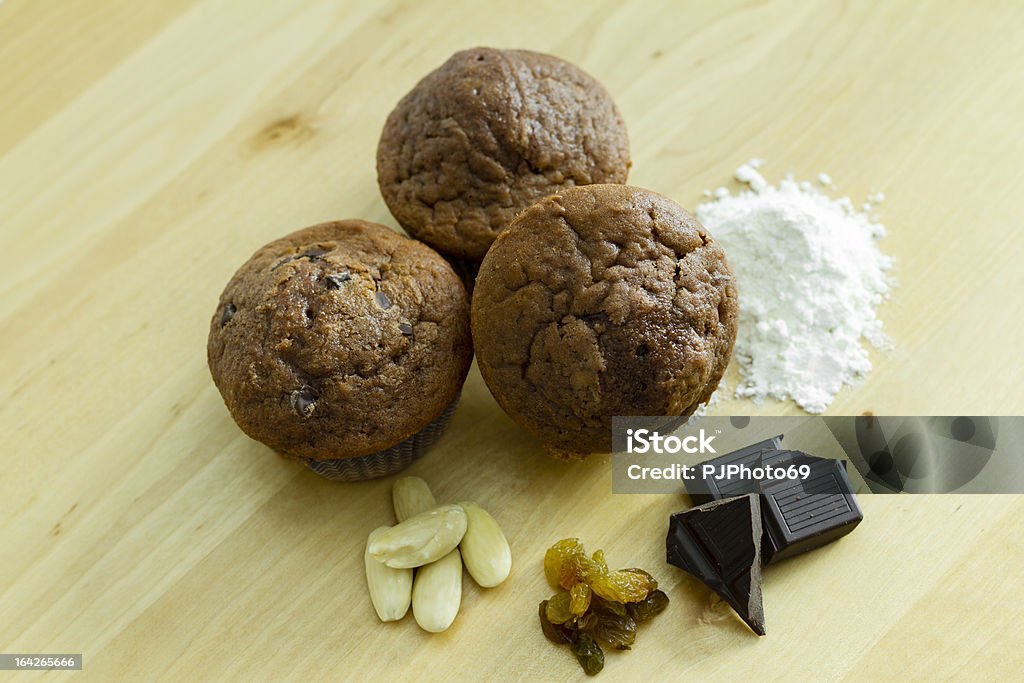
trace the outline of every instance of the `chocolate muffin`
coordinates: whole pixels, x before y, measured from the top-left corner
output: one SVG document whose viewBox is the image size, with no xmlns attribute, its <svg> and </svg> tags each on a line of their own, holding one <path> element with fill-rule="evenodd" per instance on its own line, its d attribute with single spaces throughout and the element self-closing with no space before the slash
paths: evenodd
<svg viewBox="0 0 1024 683">
<path fill-rule="evenodd" d="M 388 117 L 377 150 L 378 181 L 387 207 L 406 231 L 448 255 L 479 264 L 497 234 L 525 207 L 541 198 L 570 186 L 597 183 L 625 183 L 631 162 L 625 125 L 609 94 L 600 83 L 574 65 L 553 56 L 529 51 L 479 48 L 454 53 L 441 67 L 426 76 L 402 99 Z"/>
<path fill-rule="evenodd" d="M 566 189 L 527 208 L 499 235 L 481 265 L 472 301 L 472 325 L 478 364 L 483 378 L 498 402 L 521 426 L 538 436 L 552 453 L 566 458 L 611 450 L 612 416 L 687 416 L 711 397 L 729 361 L 737 330 L 738 292 L 723 250 L 691 215 L 668 198 L 646 190 L 622 185 L 593 185 Z"/>
<path fill-rule="evenodd" d="M 409 464 L 436 440 L 450 416 L 471 362 L 472 352 L 466 291 L 448 264 L 432 249 L 378 224 L 357 220 L 346 220 L 307 227 L 263 246 L 236 272 L 224 290 L 210 324 L 207 352 L 211 374 L 235 422 L 251 437 L 333 479 L 354 480 L 392 473 Z"/>
</svg>

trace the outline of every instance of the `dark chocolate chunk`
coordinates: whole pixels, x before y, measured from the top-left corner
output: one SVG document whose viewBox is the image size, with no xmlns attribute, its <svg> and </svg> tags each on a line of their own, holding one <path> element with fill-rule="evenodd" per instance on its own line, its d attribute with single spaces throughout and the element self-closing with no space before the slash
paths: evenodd
<svg viewBox="0 0 1024 683">
<path fill-rule="evenodd" d="M 399 329 L 402 334 L 408 337 L 413 336 L 413 328 L 411 324 L 403 322 L 399 324 Z"/>
<path fill-rule="evenodd" d="M 374 295 L 376 303 L 381 309 L 386 310 L 390 308 L 392 304 L 389 298 L 383 291 L 377 290 Z"/>
<path fill-rule="evenodd" d="M 748 494 L 709 503 L 672 515 L 666 545 L 668 562 L 689 572 L 725 599 L 756 634 L 765 635 L 765 629 L 761 587 L 761 540 L 762 536 L 760 498 L 757 494 Z"/>
<path fill-rule="evenodd" d="M 222 327 L 226 325 L 233 317 L 237 310 L 236 306 L 232 303 L 226 304 L 222 310 L 220 320 L 220 326 Z"/>
<path fill-rule="evenodd" d="M 685 482 L 685 487 L 695 505 L 742 494 L 759 492 L 755 482 L 745 479 L 722 479 L 711 477 L 704 478 L 698 465 L 699 477 Z M 754 467 L 761 464 L 761 455 L 766 451 L 775 451 L 781 447 L 782 435 L 774 437 L 718 457 L 701 464 L 715 465 L 716 470 L 722 465 L 745 464 Z"/>
<path fill-rule="evenodd" d="M 299 389 L 292 391 L 290 397 L 290 403 L 294 412 L 301 417 L 306 418 L 310 417 L 315 409 L 315 404 L 319 396 L 315 389 L 307 385 L 304 385 Z"/>
<path fill-rule="evenodd" d="M 286 257 L 280 260 L 271 267 L 272 271 L 287 263 L 305 258 L 311 261 L 319 261 L 324 254 L 328 253 L 328 250 L 317 247 L 309 249 L 304 252 Z"/>
<path fill-rule="evenodd" d="M 818 458 L 804 454 L 795 464 L 807 464 L 811 470 L 809 476 L 802 480 L 777 480 L 763 483 L 761 491 L 764 528 L 764 550 L 766 563 L 778 561 L 817 548 L 850 533 L 863 519 L 863 514 L 858 504 L 843 461 Z"/>
<path fill-rule="evenodd" d="M 351 276 L 350 271 L 345 270 L 340 272 L 327 275 L 324 279 L 326 286 L 329 290 L 337 290 L 341 288 L 342 284 L 351 280 Z"/>
<path fill-rule="evenodd" d="M 719 457 L 701 464 L 714 465 L 717 474 L 721 465 L 744 464 L 753 469 L 765 466 L 776 468 L 807 465 L 811 471 L 806 479 L 767 479 L 704 477 L 701 467 L 697 468 L 698 478 L 684 482 L 694 502 L 717 500 L 741 494 L 756 493 L 761 496 L 762 525 L 764 532 L 762 543 L 762 561 L 768 564 L 814 549 L 846 535 L 856 527 L 863 518 L 843 461 L 821 458 L 799 451 L 782 450 L 780 436 Z"/>
</svg>

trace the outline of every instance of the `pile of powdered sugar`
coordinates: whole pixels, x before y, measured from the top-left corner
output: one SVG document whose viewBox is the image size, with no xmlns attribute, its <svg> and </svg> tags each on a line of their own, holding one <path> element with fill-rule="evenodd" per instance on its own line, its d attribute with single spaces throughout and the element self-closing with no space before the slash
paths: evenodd
<svg viewBox="0 0 1024 683">
<path fill-rule="evenodd" d="M 880 349 L 888 344 L 875 308 L 887 297 L 892 283 L 887 274 L 893 262 L 876 247 L 876 240 L 885 234 L 885 228 L 866 213 L 885 196 L 873 195 L 859 212 L 849 198 L 832 199 L 808 182 L 796 182 L 790 176 L 772 187 L 757 170 L 761 162 L 755 159 L 737 169 L 736 178 L 751 188 L 733 196 L 722 187 L 696 209 L 696 215 L 725 250 L 738 284 L 740 299 L 740 324 L 734 353 L 742 377 L 735 394 L 757 400 L 770 397 L 781 400 L 791 398 L 807 412 L 822 413 L 840 389 L 872 369 L 864 341 Z M 830 176 L 820 173 L 818 183 L 834 189 Z"/>
</svg>

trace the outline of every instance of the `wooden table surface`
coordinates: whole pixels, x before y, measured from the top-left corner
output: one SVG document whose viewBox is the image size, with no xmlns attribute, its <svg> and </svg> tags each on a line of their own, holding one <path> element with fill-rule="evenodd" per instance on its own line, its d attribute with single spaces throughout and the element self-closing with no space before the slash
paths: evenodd
<svg viewBox="0 0 1024 683">
<path fill-rule="evenodd" d="M 635 163 L 630 180 L 693 205 L 751 156 L 764 157 L 770 180 L 791 169 L 801 179 L 825 171 L 854 199 L 884 190 L 885 251 L 895 256 L 900 287 L 880 312 L 896 344 L 861 386 L 840 393 L 832 414 L 1011 414 L 1023 412 L 1024 284 L 1024 5 L 1017 2 L 627 2 L 549 3 L 77 0 L 8 0 L 0 5 L 0 380 L 0 652 L 84 652 L 85 671 L 44 676 L 79 680 L 564 679 L 582 675 L 568 654 L 543 641 L 536 619 L 536 604 L 549 593 L 541 573 L 542 550 L 556 539 L 577 534 L 617 564 L 648 567 L 660 578 L 674 604 L 643 630 L 633 652 L 609 654 L 604 679 L 703 680 L 1010 678 L 1024 669 L 1020 568 L 1024 555 L 1024 498 L 1017 496 L 864 496 L 865 523 L 842 542 L 766 571 L 767 638 L 758 639 L 662 558 L 667 515 L 687 504 L 681 496 L 612 496 L 607 457 L 572 465 L 551 461 L 501 413 L 473 369 L 448 437 L 409 472 L 426 477 L 441 500 L 479 499 L 507 529 L 515 560 L 512 577 L 500 588 L 480 591 L 467 577 L 462 614 L 445 635 L 426 635 L 411 621 L 379 625 L 366 595 L 361 564 L 366 532 L 390 519 L 390 479 L 356 485 L 330 484 L 280 459 L 236 429 L 210 379 L 204 358 L 207 324 L 219 292 L 236 267 L 265 241 L 310 223 L 354 216 L 396 226 L 377 192 L 373 156 L 383 120 L 399 97 L 454 50 L 481 44 L 543 50 L 574 61 L 608 85 L 628 124 Z M 719 413 L 794 413 L 793 405 L 725 401 Z M 44 674 L 7 674 L 19 682 Z"/>
</svg>

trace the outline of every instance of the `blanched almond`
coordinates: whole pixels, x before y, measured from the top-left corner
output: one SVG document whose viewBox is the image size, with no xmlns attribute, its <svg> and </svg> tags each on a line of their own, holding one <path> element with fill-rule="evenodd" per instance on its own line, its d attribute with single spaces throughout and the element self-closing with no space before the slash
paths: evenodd
<svg viewBox="0 0 1024 683">
<path fill-rule="evenodd" d="M 437 507 L 435 498 L 426 482 L 422 478 L 409 476 L 400 478 L 393 485 L 393 503 L 397 520 L 401 523 L 409 518 Z"/>
<path fill-rule="evenodd" d="M 463 562 L 473 579 L 482 587 L 494 587 L 503 582 L 509 575 L 512 561 L 510 548 L 506 538 L 496 520 L 485 510 L 476 503 L 467 501 L 460 503 L 468 518 L 467 529 L 460 544 Z"/>
<path fill-rule="evenodd" d="M 368 547 L 369 554 L 376 560 L 394 568 L 409 568 L 418 567 L 438 560 L 447 555 L 458 546 L 467 528 L 467 515 L 459 505 L 443 505 L 414 516 L 382 532 L 371 541 Z"/>
<path fill-rule="evenodd" d="M 462 561 L 459 551 L 455 549 L 439 560 L 421 567 L 416 571 L 412 594 L 412 606 L 414 617 L 419 626 L 429 632 L 441 632 L 450 627 L 457 615 L 461 605 L 462 585 Z"/>
<path fill-rule="evenodd" d="M 365 572 L 371 601 L 378 616 L 384 622 L 401 620 L 410 608 L 413 580 L 413 570 L 391 568 L 373 558 L 369 552 L 369 547 L 380 534 L 390 528 L 383 525 L 370 533 L 367 542 L 367 549 L 364 555 Z"/>
</svg>

